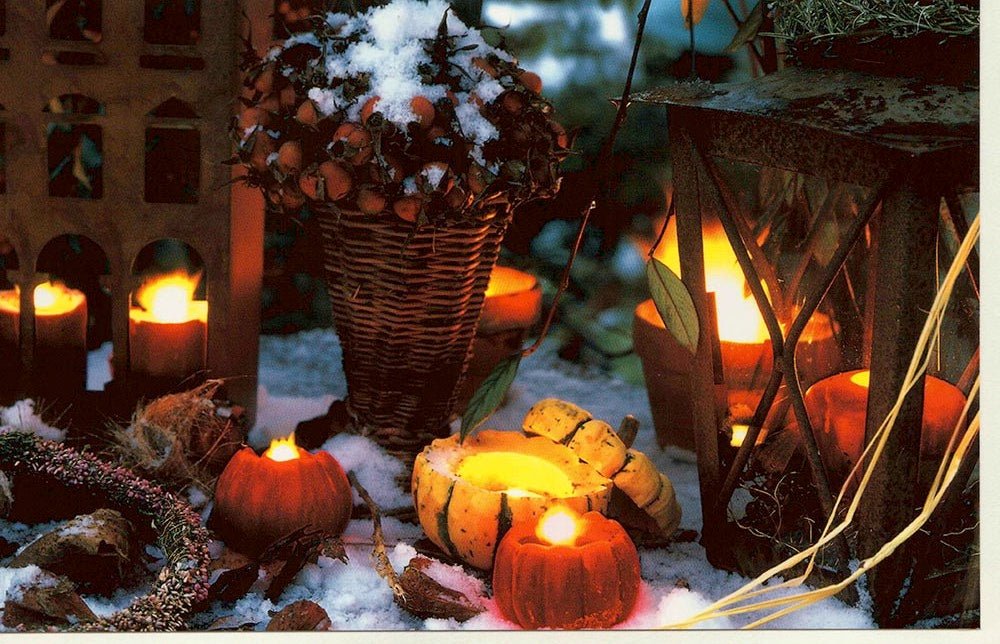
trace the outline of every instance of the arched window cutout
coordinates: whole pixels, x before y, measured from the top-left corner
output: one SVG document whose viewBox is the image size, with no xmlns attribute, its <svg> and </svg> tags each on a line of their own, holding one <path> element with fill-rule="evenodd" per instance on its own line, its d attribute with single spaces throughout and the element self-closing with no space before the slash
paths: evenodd
<svg viewBox="0 0 1000 644">
<path fill-rule="evenodd" d="M 100 42 L 102 27 L 102 0 L 47 0 L 46 18 L 50 37 L 61 40 Z"/>
<path fill-rule="evenodd" d="M 160 118 L 182 118 L 189 119 L 198 118 L 197 114 L 191 105 L 175 97 L 171 97 L 159 105 L 149 112 L 149 117 Z"/>
<path fill-rule="evenodd" d="M 43 108 L 43 113 L 64 114 L 91 115 L 105 115 L 105 109 L 103 104 L 83 94 L 74 93 L 72 94 L 64 94 L 57 97 L 53 97 Z"/>
<path fill-rule="evenodd" d="M 144 0 L 145 7 L 144 14 L 143 39 L 147 43 L 173 45 L 195 45 L 199 41 L 201 33 L 201 0 Z"/>
<path fill-rule="evenodd" d="M 99 244 L 85 235 L 64 234 L 52 239 L 43 247 L 36 260 L 35 272 L 48 274 L 51 278 L 60 280 L 75 288 L 79 288 L 81 276 L 84 281 L 110 274 L 110 263 L 106 254 Z"/>
<path fill-rule="evenodd" d="M 144 280 L 157 276 L 172 274 L 180 272 L 192 276 L 203 276 L 204 270 L 204 262 L 198 251 L 185 242 L 172 238 L 164 238 L 148 244 L 136 255 L 132 265 L 132 274 Z M 194 300 L 205 300 L 206 288 L 204 279 L 199 279 L 199 283 L 194 292 Z"/>
<path fill-rule="evenodd" d="M 151 125 L 145 129 L 145 171 L 144 198 L 147 203 L 197 203 L 200 180 L 201 161 L 200 132 L 191 126 L 171 123 L 170 119 L 197 119 L 197 114 L 190 105 L 174 96 L 152 110 L 149 116 L 167 121 L 162 125 Z"/>
<path fill-rule="evenodd" d="M 75 115 L 104 115 L 104 106 L 92 98 L 79 94 L 64 94 L 49 101 L 42 111 L 51 114 L 56 120 L 47 123 L 47 150 L 50 196 L 92 199 L 102 198 L 103 193 L 103 169 L 102 128 L 97 124 L 63 121 L 60 117 Z"/>
</svg>

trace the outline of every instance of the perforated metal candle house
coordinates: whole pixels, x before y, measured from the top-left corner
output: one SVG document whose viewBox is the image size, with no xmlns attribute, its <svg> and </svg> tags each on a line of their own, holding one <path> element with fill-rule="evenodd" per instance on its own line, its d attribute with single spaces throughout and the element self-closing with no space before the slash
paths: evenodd
<svg viewBox="0 0 1000 644">
<path fill-rule="evenodd" d="M 673 383 L 667 394 L 650 394 L 663 442 L 693 444 L 697 454 L 704 525 L 702 539 L 712 564 L 754 575 L 813 543 L 822 530 L 851 466 L 895 403 L 938 285 L 978 209 L 978 90 L 846 71 L 791 68 L 749 82 L 715 86 L 687 84 L 644 93 L 638 101 L 667 106 L 680 277 L 693 299 L 701 332 L 693 358 L 677 342 L 663 341 L 662 352 L 680 357 L 646 369 L 650 388 L 660 379 Z M 906 397 L 896 425 L 859 507 L 857 527 L 822 552 L 819 572 L 841 579 L 851 562 L 873 554 L 915 516 L 978 371 L 978 260 L 973 252 L 952 298 L 923 387 L 916 385 Z M 976 456 L 968 460 L 938 522 L 867 576 L 879 623 L 902 625 L 928 610 L 947 615 L 978 605 Z M 749 312 L 730 309 L 713 277 L 716 262 L 730 263 L 743 279 L 737 296 L 753 304 Z M 763 338 L 727 338 L 726 327 L 732 324 L 764 328 Z M 957 525 L 969 528 L 962 544 L 947 541 Z M 721 244 L 729 253 L 722 260 L 714 250 Z"/>
<path fill-rule="evenodd" d="M 232 180 L 231 145 L 226 126 L 235 112 L 238 83 L 237 61 L 250 17 L 260 45 L 270 41 L 272 2 L 165 0 L 122 2 L 33 0 L 0 3 L 0 288 L 18 293 L 12 308 L 16 328 L 0 356 L 4 361 L 0 380 L 10 396 L 43 393 L 68 400 L 83 392 L 86 377 L 80 372 L 58 388 L 51 387 L 51 373 L 39 365 L 43 353 L 41 311 L 35 316 L 35 287 L 52 279 L 84 292 L 87 298 L 89 349 L 106 338 L 112 342 L 112 384 L 122 391 L 134 391 L 139 351 L 131 317 L 140 285 L 158 271 L 179 270 L 201 279 L 193 298 L 206 301 L 207 313 L 195 338 L 194 363 L 181 379 L 210 376 L 227 379 L 227 395 L 253 414 L 256 396 L 260 285 L 262 272 L 263 205 L 259 193 Z M 154 356 L 163 348 L 149 345 L 141 351 Z M 86 369 L 85 359 L 72 368 Z"/>
</svg>

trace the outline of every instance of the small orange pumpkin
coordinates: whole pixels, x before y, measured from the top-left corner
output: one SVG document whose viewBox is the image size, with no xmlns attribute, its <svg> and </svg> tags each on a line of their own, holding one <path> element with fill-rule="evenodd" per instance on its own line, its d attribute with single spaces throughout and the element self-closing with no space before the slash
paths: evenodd
<svg viewBox="0 0 1000 644">
<path fill-rule="evenodd" d="M 621 525 L 592 510 L 577 518 L 577 532 L 570 543 L 553 543 L 543 537 L 532 523 L 516 524 L 502 539 L 496 555 L 493 574 L 494 599 L 503 616 L 525 628 L 593 629 L 610 627 L 626 618 L 635 606 L 641 579 L 638 554 L 635 546 Z"/>
<path fill-rule="evenodd" d="M 258 456 L 251 447 L 242 448 L 230 461 L 216 483 L 212 527 L 229 546 L 254 556 L 278 539 L 302 527 L 323 530 L 339 536 L 350 519 L 353 502 L 349 481 L 339 463 L 327 452 L 310 453 L 296 446 L 291 438 L 284 442 L 274 441 L 264 455 Z"/>
</svg>

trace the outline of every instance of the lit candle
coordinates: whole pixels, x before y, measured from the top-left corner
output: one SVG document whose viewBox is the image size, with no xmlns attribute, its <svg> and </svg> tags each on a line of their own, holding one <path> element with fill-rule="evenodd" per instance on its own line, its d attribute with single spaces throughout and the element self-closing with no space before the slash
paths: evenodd
<svg viewBox="0 0 1000 644">
<path fill-rule="evenodd" d="M 492 271 L 485 295 L 483 309 L 477 330 L 479 335 L 489 335 L 514 329 L 527 330 L 539 320 L 541 309 L 541 289 L 537 279 L 533 275 L 509 267 L 495 266 Z"/>
<path fill-rule="evenodd" d="M 731 428 L 731 434 L 730 445 L 737 448 L 741 446 L 747 435 L 749 430 L 749 425 L 741 424 L 734 424 Z"/>
<path fill-rule="evenodd" d="M 45 282 L 35 287 L 32 298 L 35 310 L 35 324 L 34 365 L 36 373 L 41 374 L 35 384 L 44 393 L 63 396 L 86 388 L 86 340 L 88 319 L 86 297 L 81 291 L 69 288 L 58 282 Z M 20 288 L 0 292 L 0 344 L 7 346 L 5 353 L 15 356 L 19 353 L 20 327 Z"/>
<path fill-rule="evenodd" d="M 537 522 L 515 525 L 502 539 L 496 553 L 493 576 L 494 599 L 503 616 L 525 628 L 593 629 L 610 627 L 628 617 L 635 605 L 641 580 L 637 549 L 621 525 L 597 512 L 588 512 L 581 516 L 564 507 L 556 506 L 547 511 Z"/>
<path fill-rule="evenodd" d="M 459 390 L 455 413 L 460 414 L 475 391 L 500 362 L 519 349 L 529 329 L 538 322 L 541 314 L 542 291 L 539 282 L 533 275 L 509 267 L 495 266 L 492 271 L 486 292 L 482 312 L 473 343 L 470 360 L 465 379 Z"/>
<path fill-rule="evenodd" d="M 204 369 L 206 361 L 208 303 L 204 300 L 193 300 L 199 277 L 179 272 L 150 279 L 141 286 L 136 298 L 140 305 L 131 307 L 129 313 L 129 333 L 130 367 L 132 373 L 155 378 L 183 379 Z"/>
<path fill-rule="evenodd" d="M 352 495 L 349 481 L 340 463 L 327 452 L 311 453 L 295 445 L 293 434 L 285 438 L 273 439 L 265 452 L 259 457 L 251 447 L 244 447 L 233 456 L 216 482 L 214 498 L 215 502 L 210 523 L 227 544 L 247 554 L 256 555 L 275 541 L 301 528 L 321 530 L 333 536 L 341 534 L 349 521 L 352 507 Z"/>
<path fill-rule="evenodd" d="M 809 418 L 825 465 L 833 485 L 841 485 L 864 450 L 870 373 L 867 369 L 837 374 L 818 382 L 805 393 L 805 402 Z M 961 391 L 952 384 L 932 376 L 925 376 L 923 416 L 920 445 L 921 460 L 937 461 L 942 456 L 959 419 L 966 400 Z M 900 426 L 897 430 L 907 430 Z"/>
<path fill-rule="evenodd" d="M 769 334 L 755 299 L 747 290 L 746 281 L 723 229 L 718 225 L 703 231 L 706 290 L 714 294 L 724 379 L 728 396 L 717 401 L 723 410 L 741 404 L 755 410 L 770 372 L 773 353 Z M 635 311 L 633 335 L 636 352 L 641 358 L 659 444 L 670 444 L 689 449 L 695 445 L 688 429 L 692 424 L 689 384 L 691 355 L 666 329 L 651 299 L 639 304 Z M 837 325 L 825 314 L 816 311 L 809 320 L 797 344 L 796 363 L 801 384 L 808 386 L 818 379 L 835 371 L 840 363 L 840 351 L 834 333 Z M 679 275 L 680 263 L 676 232 L 676 218 L 671 218 L 654 256 Z M 769 417 L 765 427 L 775 420 Z"/>
</svg>

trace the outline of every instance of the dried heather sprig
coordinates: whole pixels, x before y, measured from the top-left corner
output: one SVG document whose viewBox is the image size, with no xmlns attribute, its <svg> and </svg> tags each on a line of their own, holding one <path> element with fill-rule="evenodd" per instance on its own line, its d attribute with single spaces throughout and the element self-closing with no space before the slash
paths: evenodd
<svg viewBox="0 0 1000 644">
<path fill-rule="evenodd" d="M 185 619 L 193 607 L 206 598 L 208 593 L 209 535 L 201 525 L 199 517 L 188 504 L 124 468 L 111 465 L 93 456 L 24 432 L 11 432 L 0 435 L 0 467 L 16 472 L 29 473 L 51 477 L 65 485 L 103 492 L 112 503 L 149 518 L 158 534 L 157 543 L 166 555 L 167 563 L 159 573 L 152 593 L 136 599 L 128 608 L 94 622 L 78 625 L 75 630 L 100 631 L 171 631 L 186 628 Z"/>
</svg>

